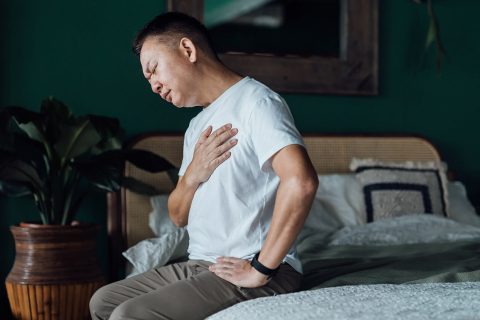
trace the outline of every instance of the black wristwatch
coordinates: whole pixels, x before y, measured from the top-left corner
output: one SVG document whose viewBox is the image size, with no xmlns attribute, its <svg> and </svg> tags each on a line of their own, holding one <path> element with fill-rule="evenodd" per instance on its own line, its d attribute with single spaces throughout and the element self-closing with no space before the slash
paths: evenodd
<svg viewBox="0 0 480 320">
<path fill-rule="evenodd" d="M 258 261 L 258 259 L 260 252 L 258 252 L 253 258 L 251 261 L 251 266 L 259 272 L 267 276 L 267 279 L 271 279 L 277 272 L 279 268 L 278 266 L 276 269 L 271 269 L 265 266 Z"/>
</svg>

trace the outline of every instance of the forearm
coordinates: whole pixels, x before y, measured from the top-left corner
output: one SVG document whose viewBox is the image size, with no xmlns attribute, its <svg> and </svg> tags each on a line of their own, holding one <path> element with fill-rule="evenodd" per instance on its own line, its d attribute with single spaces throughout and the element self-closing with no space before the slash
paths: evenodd
<svg viewBox="0 0 480 320">
<path fill-rule="evenodd" d="M 294 177 L 286 179 L 281 182 L 277 191 L 276 200 L 271 224 L 265 241 L 262 247 L 258 260 L 267 267 L 274 269 L 280 264 L 290 249 L 301 229 L 310 210 L 318 184 L 317 176 L 311 176 L 302 178 Z"/>
<path fill-rule="evenodd" d="M 195 146 L 193 158 L 184 174 L 179 180 L 176 187 L 169 196 L 168 205 L 169 215 L 171 219 L 177 226 L 182 227 L 188 224 L 188 217 L 193 198 L 198 187 L 202 183 L 208 180 L 210 176 L 216 168 L 230 157 L 230 149 L 236 145 L 237 139 L 228 140 L 236 135 L 238 131 L 236 128 L 232 129 L 232 124 L 227 124 L 212 132 L 212 126 L 208 126 L 202 133 Z"/>
<path fill-rule="evenodd" d="M 168 210 L 170 218 L 178 227 L 182 227 L 188 224 L 188 217 L 192 201 L 199 184 L 190 179 L 188 169 L 184 176 L 181 177 L 175 189 L 171 193 L 168 199 Z"/>
</svg>

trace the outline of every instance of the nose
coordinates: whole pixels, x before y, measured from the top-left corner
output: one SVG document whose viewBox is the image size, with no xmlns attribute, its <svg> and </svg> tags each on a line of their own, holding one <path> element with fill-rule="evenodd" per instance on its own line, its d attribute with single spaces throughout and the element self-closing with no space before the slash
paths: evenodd
<svg viewBox="0 0 480 320">
<path fill-rule="evenodd" d="M 157 93 L 156 94 L 161 92 L 161 85 L 160 83 L 156 81 L 152 81 L 151 84 L 151 86 L 153 93 Z"/>
</svg>

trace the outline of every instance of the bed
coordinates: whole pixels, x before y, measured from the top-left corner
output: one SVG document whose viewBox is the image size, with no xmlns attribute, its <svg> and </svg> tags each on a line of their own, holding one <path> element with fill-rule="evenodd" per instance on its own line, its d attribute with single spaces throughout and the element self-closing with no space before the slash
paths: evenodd
<svg viewBox="0 0 480 320">
<path fill-rule="evenodd" d="M 348 319 L 480 319 L 480 219 L 469 201 L 463 184 L 448 178 L 448 171 L 437 150 L 429 141 L 417 136 L 329 135 L 313 135 L 304 137 L 307 150 L 319 176 L 320 184 L 312 210 L 297 241 L 298 252 L 304 268 L 304 278 L 300 292 L 246 301 L 212 315 L 211 319 Z M 174 186 L 166 173 L 149 174 L 127 163 L 125 174 L 155 185 L 163 195 L 152 198 L 132 193 L 127 190 L 108 195 L 108 224 L 112 281 L 122 277 L 125 271 L 127 275 L 169 262 L 184 259 L 188 237 L 184 229 L 177 229 L 165 219 L 166 197 Z M 183 137 L 179 135 L 147 134 L 134 140 L 130 147 L 154 151 L 177 166 L 181 163 Z"/>
</svg>

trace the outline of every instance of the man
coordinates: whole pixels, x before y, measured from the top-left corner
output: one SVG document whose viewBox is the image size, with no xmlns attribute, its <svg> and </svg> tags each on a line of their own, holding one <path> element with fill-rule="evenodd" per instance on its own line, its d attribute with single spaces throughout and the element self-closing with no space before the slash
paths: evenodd
<svg viewBox="0 0 480 320">
<path fill-rule="evenodd" d="M 253 298 L 291 292 L 299 287 L 301 276 L 301 265 L 295 253 L 294 242 L 309 212 L 318 183 L 316 174 L 304 148 L 302 139 L 294 125 L 292 116 L 284 100 L 264 85 L 248 77 L 243 77 L 230 70 L 219 61 L 213 49 L 206 30 L 197 20 L 181 13 L 166 13 L 155 18 L 140 31 L 134 42 L 134 50 L 139 55 L 143 73 L 154 93 L 178 107 L 202 106 L 203 110 L 191 121 L 185 135 L 183 159 L 179 174 L 180 178 L 168 201 L 170 218 L 178 226 L 187 226 L 189 234 L 189 261 L 165 266 L 106 286 L 98 290 L 90 302 L 91 314 L 94 319 L 201 319 L 238 302 Z"/>
</svg>

